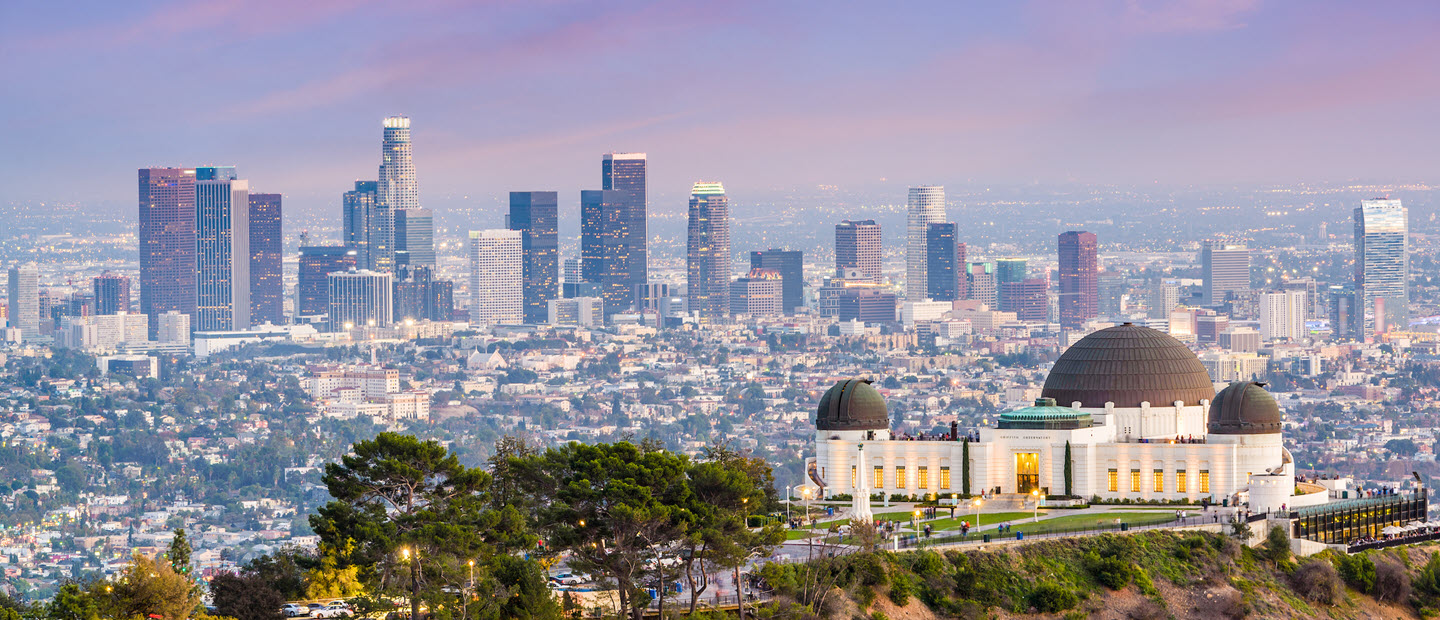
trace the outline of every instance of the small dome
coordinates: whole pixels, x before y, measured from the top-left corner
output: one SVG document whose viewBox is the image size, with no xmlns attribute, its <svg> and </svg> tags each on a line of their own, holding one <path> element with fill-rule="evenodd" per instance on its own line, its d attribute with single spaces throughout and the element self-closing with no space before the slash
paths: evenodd
<svg viewBox="0 0 1440 620">
<path fill-rule="evenodd" d="M 1263 387 L 1265 383 L 1251 382 L 1236 382 L 1230 384 L 1216 395 L 1210 406 L 1208 418 L 1208 433 L 1213 434 L 1277 434 L 1282 432 L 1281 413 L 1275 400 Z"/>
<path fill-rule="evenodd" d="M 1060 430 L 1071 430 L 1093 427 L 1093 420 L 1090 414 L 1073 408 L 1057 406 L 1054 399 L 1042 397 L 1036 400 L 1033 406 L 1004 413 L 999 418 L 998 429 Z"/>
<path fill-rule="evenodd" d="M 858 430 L 884 430 L 889 428 L 889 420 L 886 406 L 882 395 L 871 384 L 871 380 L 861 379 L 849 379 L 840 381 L 822 396 L 819 403 L 816 421 L 817 430 L 841 431 Z"/>
<path fill-rule="evenodd" d="M 1085 408 L 1103 408 L 1108 401 L 1120 408 L 1135 408 L 1148 401 L 1152 406 L 1171 406 L 1176 400 L 1192 406 L 1214 397 L 1213 385 L 1205 367 L 1188 347 L 1168 334 L 1142 326 L 1126 323 L 1089 334 L 1067 349 L 1054 364 L 1042 390 L 1042 396 L 1052 398 L 1063 407 L 1077 401 Z"/>
</svg>

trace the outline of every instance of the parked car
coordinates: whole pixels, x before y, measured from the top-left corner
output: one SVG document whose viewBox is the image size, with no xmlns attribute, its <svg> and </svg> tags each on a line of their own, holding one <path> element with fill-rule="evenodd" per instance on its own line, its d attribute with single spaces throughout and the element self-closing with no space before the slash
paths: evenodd
<svg viewBox="0 0 1440 620">
<path fill-rule="evenodd" d="M 353 615 L 353 612 L 348 604 L 341 602 L 334 602 L 317 611 L 313 612 L 312 616 L 316 618 L 329 618 L 348 617 Z"/>
<path fill-rule="evenodd" d="M 310 611 L 308 607 L 299 604 L 291 603 L 286 603 L 280 610 L 285 617 L 290 618 L 309 615 Z"/>
<path fill-rule="evenodd" d="M 317 612 L 325 608 L 327 605 L 323 603 L 310 603 L 307 609 L 309 614 L 313 616 Z"/>
<path fill-rule="evenodd" d="M 589 582 L 589 576 L 581 573 L 561 573 L 551 578 L 551 581 L 566 586 L 578 585 Z"/>
</svg>

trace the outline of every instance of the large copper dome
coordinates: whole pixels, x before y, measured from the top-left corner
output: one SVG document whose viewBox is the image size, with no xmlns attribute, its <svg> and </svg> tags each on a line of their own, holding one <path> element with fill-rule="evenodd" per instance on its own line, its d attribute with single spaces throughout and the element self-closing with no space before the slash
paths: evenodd
<svg viewBox="0 0 1440 620">
<path fill-rule="evenodd" d="M 1103 408 L 1108 401 L 1120 408 L 1135 408 L 1145 401 L 1156 407 L 1171 406 L 1178 400 L 1186 405 L 1199 405 L 1201 400 L 1213 400 L 1215 393 L 1210 376 L 1195 354 L 1179 341 L 1165 333 L 1142 326 L 1126 324 L 1097 331 L 1085 337 L 1065 351 L 1055 363 L 1042 390 L 1042 397 L 1052 398 L 1063 407 L 1079 401 L 1084 408 Z"/>
<path fill-rule="evenodd" d="M 1264 383 L 1250 382 L 1236 382 L 1230 384 L 1216 395 L 1210 406 L 1208 421 L 1208 432 L 1212 434 L 1273 434 L 1282 432 L 1282 420 L 1277 401 L 1263 387 Z"/>
<path fill-rule="evenodd" d="M 886 406 L 882 395 L 871 385 L 871 381 L 862 379 L 849 379 L 838 382 L 821 397 L 817 411 L 816 424 L 818 430 L 842 431 L 857 430 L 883 430 L 889 428 L 889 420 Z"/>
</svg>

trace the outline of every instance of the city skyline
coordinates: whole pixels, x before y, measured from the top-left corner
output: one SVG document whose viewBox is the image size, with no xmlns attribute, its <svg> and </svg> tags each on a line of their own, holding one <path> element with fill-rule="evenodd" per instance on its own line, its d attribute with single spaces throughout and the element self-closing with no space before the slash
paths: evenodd
<svg viewBox="0 0 1440 620">
<path fill-rule="evenodd" d="M 360 128 L 394 111 L 426 119 L 416 130 L 426 203 L 499 205 L 512 187 L 587 188 L 592 153 L 641 147 L 657 155 L 654 190 L 677 201 L 697 178 L 725 178 L 740 196 L 783 187 L 988 183 L 1290 182 L 1308 179 L 1431 179 L 1436 145 L 1428 114 L 1440 92 L 1440 82 L 1428 70 L 1438 51 L 1425 41 L 1440 9 L 1421 3 L 1393 5 L 1382 15 L 1341 4 L 1316 4 L 1305 11 L 1262 3 L 1100 3 L 1082 8 L 1041 3 L 961 8 L 940 5 L 896 12 L 867 9 L 794 19 L 801 7 L 624 5 L 613 10 L 569 5 L 410 11 L 384 17 L 357 1 L 294 9 L 271 3 L 213 6 L 186 3 L 98 4 L 76 15 L 41 6 L 6 6 L 0 25 L 0 51 L 17 60 L 0 69 L 9 80 L 51 86 L 7 91 L 0 104 L 35 121 L 12 129 L 15 140 L 33 147 L 2 155 L 11 200 L 125 203 L 124 171 L 155 161 L 233 161 L 283 195 L 299 214 L 335 204 L 335 192 L 372 164 Z M 202 72 L 150 88 L 105 74 L 107 64 L 81 61 L 101 55 L 116 63 L 142 64 L 178 50 L 202 62 L 233 61 L 242 98 L 199 87 Z M 720 87 L 721 99 L 696 104 L 667 93 L 697 67 Z M 888 96 L 919 75 L 933 79 L 937 103 L 894 104 Z M 579 87 L 626 95 L 586 107 L 549 96 Z M 455 80 L 500 84 L 504 96 L 476 102 Z M 715 51 L 736 39 L 766 42 L 724 64 Z M 654 79 L 612 79 L 628 60 Z M 55 171 L 71 166 L 97 173 L 59 182 Z M 465 27 L 496 28 L 494 39 L 457 35 Z M 395 36 L 386 43 L 366 41 L 383 23 Z M 794 37 L 766 37 L 781 22 L 795 29 Z M 279 65 L 276 49 L 292 50 L 300 61 Z M 637 33 L 613 43 L 608 36 L 624 27 Z M 654 207 L 665 212 L 684 211 L 683 201 Z M 779 78 L 791 70 L 810 77 L 796 82 Z M 856 46 L 855 31 L 878 35 Z M 605 40 L 609 58 L 589 53 Z M 945 97 L 962 89 L 979 97 Z"/>
</svg>

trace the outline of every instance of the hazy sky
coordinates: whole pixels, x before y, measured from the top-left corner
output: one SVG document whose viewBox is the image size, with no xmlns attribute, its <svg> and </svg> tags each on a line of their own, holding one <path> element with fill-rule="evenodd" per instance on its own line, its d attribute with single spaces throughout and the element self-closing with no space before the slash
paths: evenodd
<svg viewBox="0 0 1440 620">
<path fill-rule="evenodd" d="M 654 193 L 681 194 L 694 179 L 722 180 L 733 193 L 830 184 L 851 188 L 929 182 L 1243 183 L 1363 179 L 1434 180 L 1440 160 L 1440 2 L 1055 1 L 1051 2 L 537 2 L 320 0 L 161 2 L 0 2 L 0 110 L 8 121 L 0 147 L 0 200 L 71 200 L 124 204 L 135 201 L 135 168 L 151 165 L 235 164 L 258 190 L 281 192 L 305 202 L 334 202 L 355 178 L 375 178 L 383 115 L 411 115 L 422 198 L 491 197 L 513 189 L 557 189 L 564 195 L 599 186 L 599 154 L 613 149 L 649 152 Z"/>
</svg>

